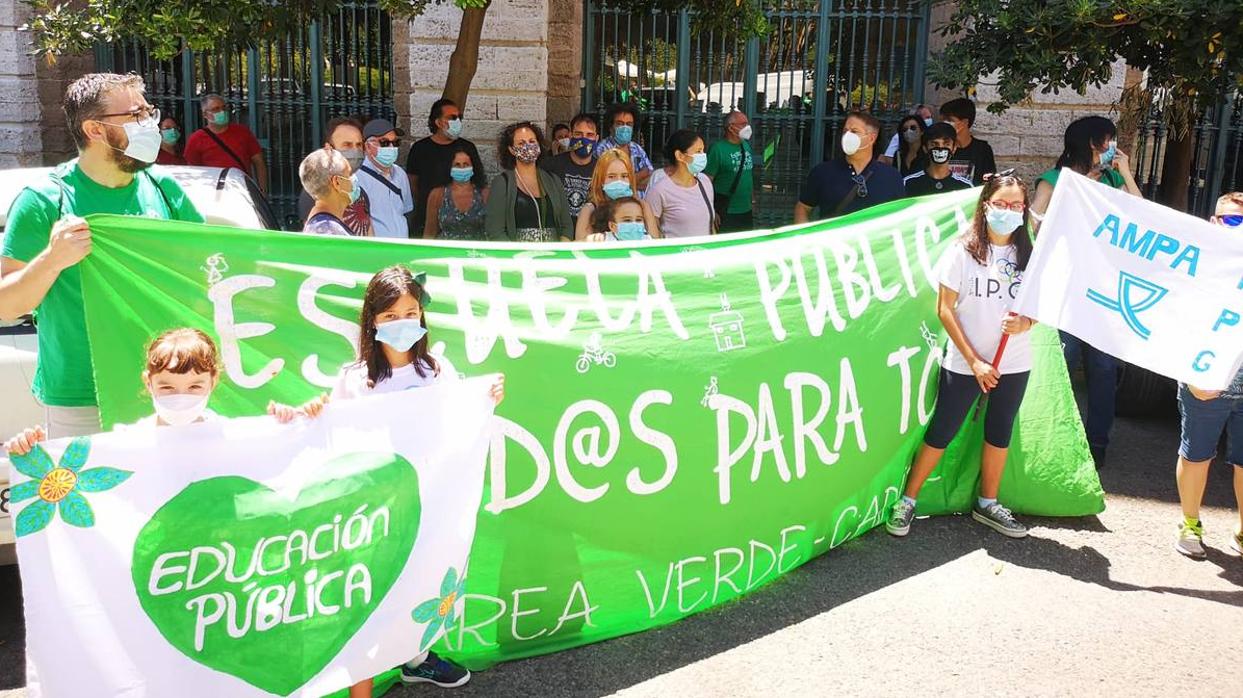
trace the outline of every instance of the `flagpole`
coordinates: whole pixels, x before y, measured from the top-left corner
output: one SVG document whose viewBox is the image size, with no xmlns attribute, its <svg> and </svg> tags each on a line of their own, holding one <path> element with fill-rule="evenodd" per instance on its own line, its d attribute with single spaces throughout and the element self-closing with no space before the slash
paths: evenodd
<svg viewBox="0 0 1243 698">
<path fill-rule="evenodd" d="M 991 365 L 995 369 L 999 371 L 999 367 L 1005 351 L 1010 335 L 1003 332 L 1000 342 Z M 983 388 L 983 394 L 977 403 L 973 417 L 973 421 L 978 421 L 980 415 L 988 401 L 989 389 Z M 1016 317 L 1018 314 L 1012 311 L 1007 313 L 1007 317 Z"/>
</svg>

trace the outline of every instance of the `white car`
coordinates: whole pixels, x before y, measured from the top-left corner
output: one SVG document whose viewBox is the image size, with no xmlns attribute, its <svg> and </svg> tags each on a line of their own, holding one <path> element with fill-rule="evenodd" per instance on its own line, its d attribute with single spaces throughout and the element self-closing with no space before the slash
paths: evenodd
<svg viewBox="0 0 1243 698">
<path fill-rule="evenodd" d="M 178 166 L 160 167 L 174 177 L 208 223 L 249 229 L 280 229 L 266 200 L 250 178 L 238 169 Z M 14 323 L 0 322 L 0 410 L 0 443 L 26 427 L 44 422 L 43 411 L 31 393 L 37 349 L 36 329 L 28 319 Z M 25 184 L 45 175 L 53 168 L 0 169 L 0 235 L 4 230 L 10 205 Z M 0 453 L 0 564 L 12 564 L 14 535 L 8 504 L 9 463 Z"/>
</svg>

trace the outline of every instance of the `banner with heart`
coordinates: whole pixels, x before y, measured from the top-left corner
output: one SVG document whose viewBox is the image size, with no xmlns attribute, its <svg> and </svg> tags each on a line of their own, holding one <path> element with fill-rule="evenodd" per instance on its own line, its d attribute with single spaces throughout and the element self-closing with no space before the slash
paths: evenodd
<svg viewBox="0 0 1243 698">
<path fill-rule="evenodd" d="M 28 695 L 38 695 L 322 696 L 408 661 L 435 642 L 459 613 L 481 495 L 491 407 L 486 378 L 330 405 L 319 419 L 283 426 L 266 417 L 220 420 L 184 427 L 146 427 L 42 444 L 28 455 L 12 458 L 19 556 L 26 609 L 30 669 Z"/>
</svg>

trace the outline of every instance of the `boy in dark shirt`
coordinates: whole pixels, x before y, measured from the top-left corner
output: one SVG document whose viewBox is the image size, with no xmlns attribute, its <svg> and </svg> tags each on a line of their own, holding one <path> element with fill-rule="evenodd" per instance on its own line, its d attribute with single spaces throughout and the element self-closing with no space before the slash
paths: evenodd
<svg viewBox="0 0 1243 698">
<path fill-rule="evenodd" d="M 952 125 L 956 132 L 957 149 L 949 163 L 952 172 L 972 181 L 975 186 L 983 183 L 985 175 L 995 173 L 997 169 L 992 148 L 987 141 L 973 137 L 971 130 L 976 116 L 976 105 L 969 98 L 958 98 L 941 105 L 940 114 L 942 120 Z"/>
<path fill-rule="evenodd" d="M 904 178 L 904 186 L 908 198 L 972 188 L 972 181 L 953 172 L 950 163 L 956 149 L 956 132 L 953 126 L 945 122 L 938 122 L 929 127 L 922 136 L 922 146 L 929 163 L 925 170 L 918 171 Z"/>
</svg>

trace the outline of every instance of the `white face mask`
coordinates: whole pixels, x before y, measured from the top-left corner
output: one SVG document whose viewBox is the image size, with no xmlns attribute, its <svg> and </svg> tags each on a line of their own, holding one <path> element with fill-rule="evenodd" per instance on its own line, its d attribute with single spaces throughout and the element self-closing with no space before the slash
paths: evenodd
<svg viewBox="0 0 1243 698">
<path fill-rule="evenodd" d="M 739 130 L 739 138 L 743 140 L 750 140 L 753 132 L 750 124 L 748 124 Z"/>
<path fill-rule="evenodd" d="M 857 134 L 849 131 L 844 133 L 841 138 L 841 145 L 844 153 L 848 156 L 855 154 L 861 147 L 861 137 Z"/>
<path fill-rule="evenodd" d="M 122 127 L 128 139 L 128 144 L 122 152 L 125 155 L 143 163 L 154 163 L 158 156 L 162 141 L 162 136 L 157 122 L 153 120 L 146 120 L 141 122 L 131 121 L 126 122 Z M 110 126 L 115 125 L 102 122 Z"/>
<path fill-rule="evenodd" d="M 153 403 L 156 414 L 161 421 L 170 426 L 182 426 L 190 424 L 198 420 L 202 416 L 211 395 L 173 394 L 153 397 Z"/>
</svg>

